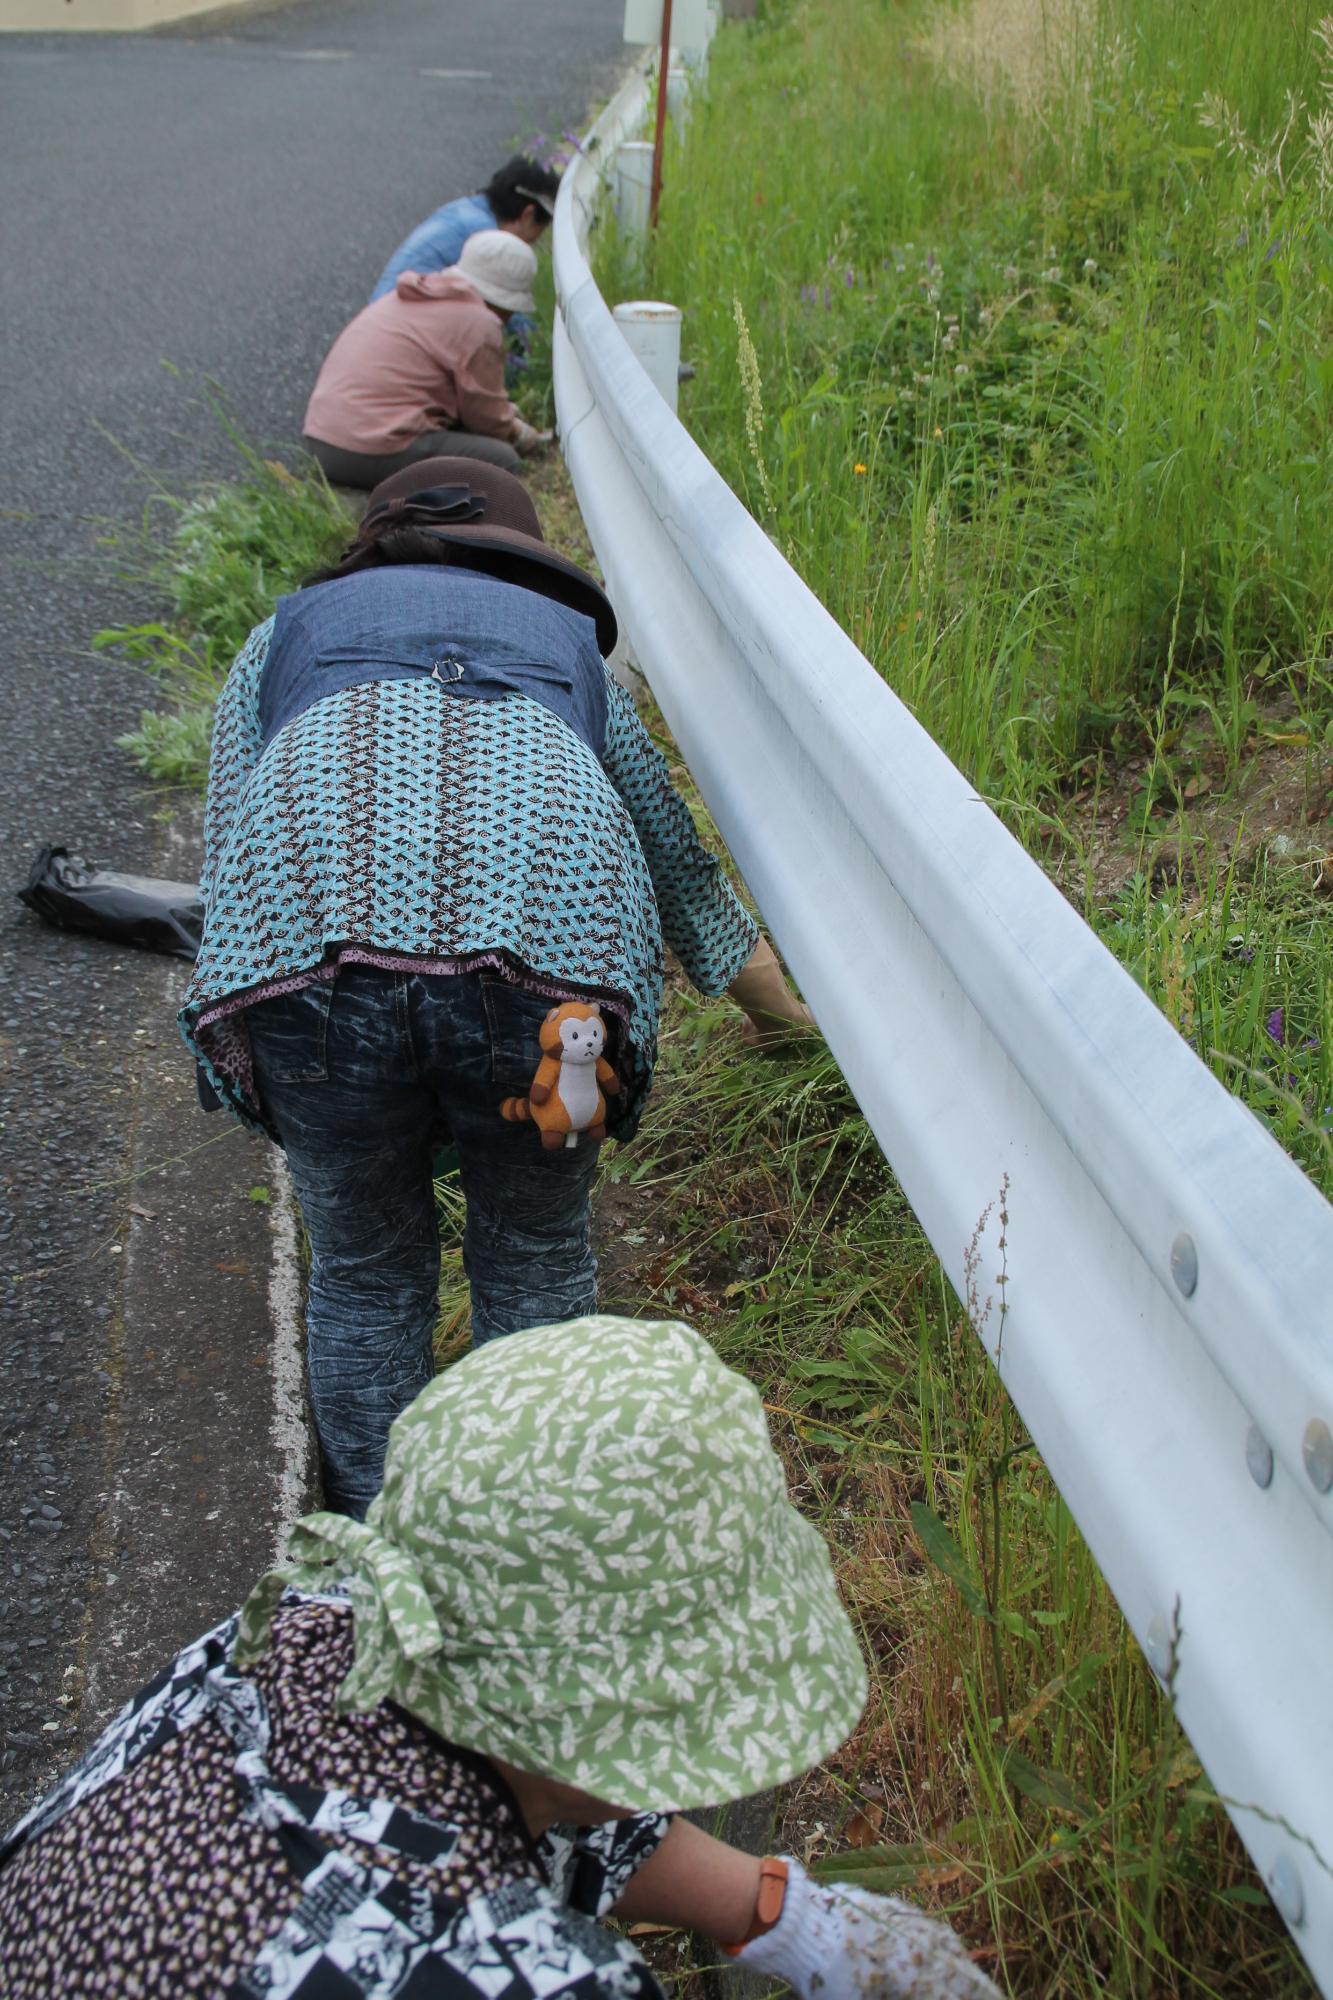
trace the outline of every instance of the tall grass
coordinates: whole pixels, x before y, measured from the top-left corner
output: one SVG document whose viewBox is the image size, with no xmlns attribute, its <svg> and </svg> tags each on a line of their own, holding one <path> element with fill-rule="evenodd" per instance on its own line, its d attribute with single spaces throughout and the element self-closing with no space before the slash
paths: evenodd
<svg viewBox="0 0 1333 2000">
<path fill-rule="evenodd" d="M 669 1017 L 656 1100 L 634 1150 L 611 1158 L 600 1202 L 611 1263 L 602 1291 L 610 1309 L 687 1317 L 760 1384 L 797 1499 L 826 1534 L 873 1673 L 870 1704 L 853 1741 L 783 1800 L 784 1837 L 820 1874 L 910 1896 L 949 1914 L 1005 1991 L 1031 1996 L 1293 1996 L 1309 1993 L 1309 1980 L 1075 1526 L 974 1335 L 1002 1306 L 1001 1274 L 974 1265 L 967 1298 L 956 1301 L 830 1059 L 818 1045 L 777 1065 L 745 1053 L 729 1010 L 678 995 Z"/>
<path fill-rule="evenodd" d="M 662 225 L 640 272 L 609 238 L 600 254 L 604 290 L 646 288 L 683 306 L 695 376 L 682 413 L 711 458 L 920 720 L 1044 861 L 1197 1052 L 1333 1194 L 1333 1066 L 1324 873 L 1298 840 L 1251 839 L 1200 814 L 1199 795 L 1243 806 L 1258 754 L 1274 738 L 1290 742 L 1298 816 L 1329 842 L 1333 553 L 1323 527 L 1331 494 L 1333 87 L 1328 31 L 1303 0 L 761 0 L 758 18 L 714 43 L 708 89 L 668 162 Z M 724 1011 L 677 999 L 656 1101 L 634 1153 L 611 1163 L 606 1201 L 641 1251 L 618 1259 L 609 1294 L 623 1309 L 682 1312 L 761 1383 L 803 1501 L 829 1534 L 876 1673 L 871 1705 L 855 1742 L 788 1801 L 788 1834 L 829 1867 L 948 1907 L 1007 1990 L 1024 1995 L 1298 1995 L 1308 1977 L 975 1335 L 1005 1294 L 988 1270 L 956 1301 L 832 1064 L 819 1052 L 767 1070 L 738 1051 Z M 1096 805 L 1114 801 L 1120 868 L 1101 866 Z"/>
<path fill-rule="evenodd" d="M 1131 738 L 1167 683 L 1208 694 L 1224 745 L 1236 742 L 1243 703 L 1265 685 L 1328 724 L 1328 688 L 1319 675 L 1333 615 L 1333 550 L 1322 528 L 1333 484 L 1333 239 L 1330 235 L 1329 57 L 1313 6 L 1257 0 L 977 0 L 969 6 L 825 0 L 768 6 L 755 29 L 721 36 L 685 148 L 673 156 L 649 282 L 684 307 L 698 378 L 687 395 L 686 421 L 816 590 L 962 769 L 999 800 L 1040 800 L 1102 746 Z M 738 357 L 736 301 L 754 345 L 766 422 L 757 452 Z"/>
</svg>

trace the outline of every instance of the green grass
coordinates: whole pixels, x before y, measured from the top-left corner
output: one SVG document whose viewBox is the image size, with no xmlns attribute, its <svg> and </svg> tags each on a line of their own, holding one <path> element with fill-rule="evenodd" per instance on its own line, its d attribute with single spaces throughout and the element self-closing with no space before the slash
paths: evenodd
<svg viewBox="0 0 1333 2000">
<path fill-rule="evenodd" d="M 117 537 L 114 547 L 118 565 L 150 601 L 165 606 L 165 615 L 140 625 L 107 629 L 94 635 L 93 646 L 140 670 L 154 683 L 159 705 L 143 712 L 138 728 L 117 740 L 152 777 L 166 784 L 201 787 L 206 780 L 214 700 L 251 627 L 271 614 L 278 597 L 335 556 L 351 537 L 352 519 L 317 467 L 307 460 L 296 473 L 239 445 L 244 468 L 238 480 L 213 483 L 186 497 L 157 490 L 149 503 L 139 538 Z"/>
<path fill-rule="evenodd" d="M 683 148 L 674 149 L 647 281 L 686 310 L 687 350 L 699 368 L 683 413 L 710 456 L 921 722 L 1039 857 L 1211 1067 L 1266 1119 L 1324 1189 L 1333 1192 L 1328 1130 L 1333 1114 L 1324 856 L 1333 848 L 1333 544 L 1325 530 L 1333 499 L 1333 39 L 1306 0 L 817 0 L 767 0 L 755 25 L 720 36 Z M 1291 744 L 1283 837 L 1243 795 L 1261 750 Z M 1070 804 L 1089 794 L 1125 811 L 1117 882 L 1093 862 L 1105 834 Z M 608 234 L 601 251 L 603 289 L 614 297 L 627 279 L 623 248 Z M 1174 891 L 1159 895 L 1160 855 L 1185 854 Z"/>
<path fill-rule="evenodd" d="M 1003 91 L 989 102 L 931 60 L 930 35 L 956 33 L 967 7 L 826 0 L 766 8 L 758 27 L 721 36 L 684 153 L 673 157 L 648 282 L 687 310 L 687 350 L 699 369 L 684 411 L 696 435 L 821 597 L 953 758 L 990 797 L 1026 805 L 1047 797 L 1101 751 L 1140 738 L 1168 686 L 1214 718 L 1219 745 L 1237 756 L 1249 701 L 1282 698 L 1323 737 L 1333 714 L 1324 667 L 1333 601 L 1333 550 L 1323 529 L 1333 478 L 1333 242 L 1323 190 L 1329 141 L 1318 120 L 1328 73 L 1312 7 L 1257 0 L 1035 0 L 978 8 L 1028 23 L 1017 45 L 1034 66 L 1062 21 L 1081 21 L 1066 79 L 1025 116 Z M 757 390 L 738 361 L 738 307 L 757 361 Z M 1303 103 L 1275 167 L 1288 87 Z"/>
<path fill-rule="evenodd" d="M 640 273 L 608 232 L 597 251 L 603 292 L 647 291 L 683 306 L 693 381 L 681 412 L 703 447 L 885 678 L 1045 866 L 1206 1064 L 1259 1115 L 1322 1189 L 1333 1194 L 1333 1048 L 1324 856 L 1333 845 L 1333 688 L 1330 684 L 1333 286 L 1327 87 L 1333 78 L 1315 7 L 1255 0 L 937 0 L 761 0 L 757 22 L 723 31 L 683 146 L 669 156 L 662 228 Z M 690 1317 L 762 1385 L 800 1497 L 830 1537 L 876 1673 L 858 1738 L 787 1800 L 789 1836 L 867 1880 L 949 1908 L 1006 1989 L 1021 1995 L 1298 1995 L 1313 1989 L 974 1332 L 1004 1297 L 991 1270 L 958 1302 L 826 1054 L 767 1067 L 741 1051 L 728 1010 L 676 999 L 655 1100 L 634 1151 L 611 1160 L 605 1197 L 621 1242 L 609 1302 Z"/>
</svg>

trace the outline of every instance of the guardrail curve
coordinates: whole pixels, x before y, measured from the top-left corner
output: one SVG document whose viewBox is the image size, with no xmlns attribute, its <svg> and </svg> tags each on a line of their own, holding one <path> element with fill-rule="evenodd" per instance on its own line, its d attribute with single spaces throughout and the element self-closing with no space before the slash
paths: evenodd
<svg viewBox="0 0 1333 2000">
<path fill-rule="evenodd" d="M 1333 1986 L 1333 1210 L 1252 1115 L 1218 1083 L 961 776 L 787 564 L 668 409 L 618 332 L 584 254 L 605 161 L 642 120 L 648 95 L 640 74 L 611 102 L 563 178 L 554 221 L 556 398 L 562 447 L 620 622 L 708 807 L 893 1169 L 960 1296 L 979 1218 L 985 1268 L 998 1269 L 996 1198 L 1007 1184 L 1006 1311 L 978 1331 L 1324 1994 Z"/>
</svg>

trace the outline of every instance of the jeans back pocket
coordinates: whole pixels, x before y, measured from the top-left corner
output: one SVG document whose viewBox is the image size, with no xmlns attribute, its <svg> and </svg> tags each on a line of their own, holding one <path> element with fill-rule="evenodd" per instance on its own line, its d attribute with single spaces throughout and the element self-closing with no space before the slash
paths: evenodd
<svg viewBox="0 0 1333 2000">
<path fill-rule="evenodd" d="M 555 999 L 536 994 L 494 974 L 482 974 L 482 996 L 490 1044 L 491 1080 L 505 1090 L 525 1094 L 542 1059 L 540 1030 L 550 1011 L 559 1004 Z"/>
<path fill-rule="evenodd" d="M 255 1068 L 260 1077 L 277 1082 L 321 1082 L 327 1080 L 327 1046 L 328 1022 L 335 981 L 320 978 L 296 990 L 258 1001 L 245 1011 Z"/>
</svg>

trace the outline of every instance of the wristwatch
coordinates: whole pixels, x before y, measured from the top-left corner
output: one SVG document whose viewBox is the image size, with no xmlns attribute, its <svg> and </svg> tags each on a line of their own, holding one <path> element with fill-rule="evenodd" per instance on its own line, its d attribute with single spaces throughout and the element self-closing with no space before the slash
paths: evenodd
<svg viewBox="0 0 1333 2000">
<path fill-rule="evenodd" d="M 784 1859 L 768 1856 L 760 1862 L 759 1883 L 753 1919 L 745 1935 L 736 1942 L 722 1945 L 721 1949 L 728 1955 L 735 1957 L 749 1944 L 773 1928 L 782 1914 L 788 1882 L 788 1863 Z"/>
</svg>

